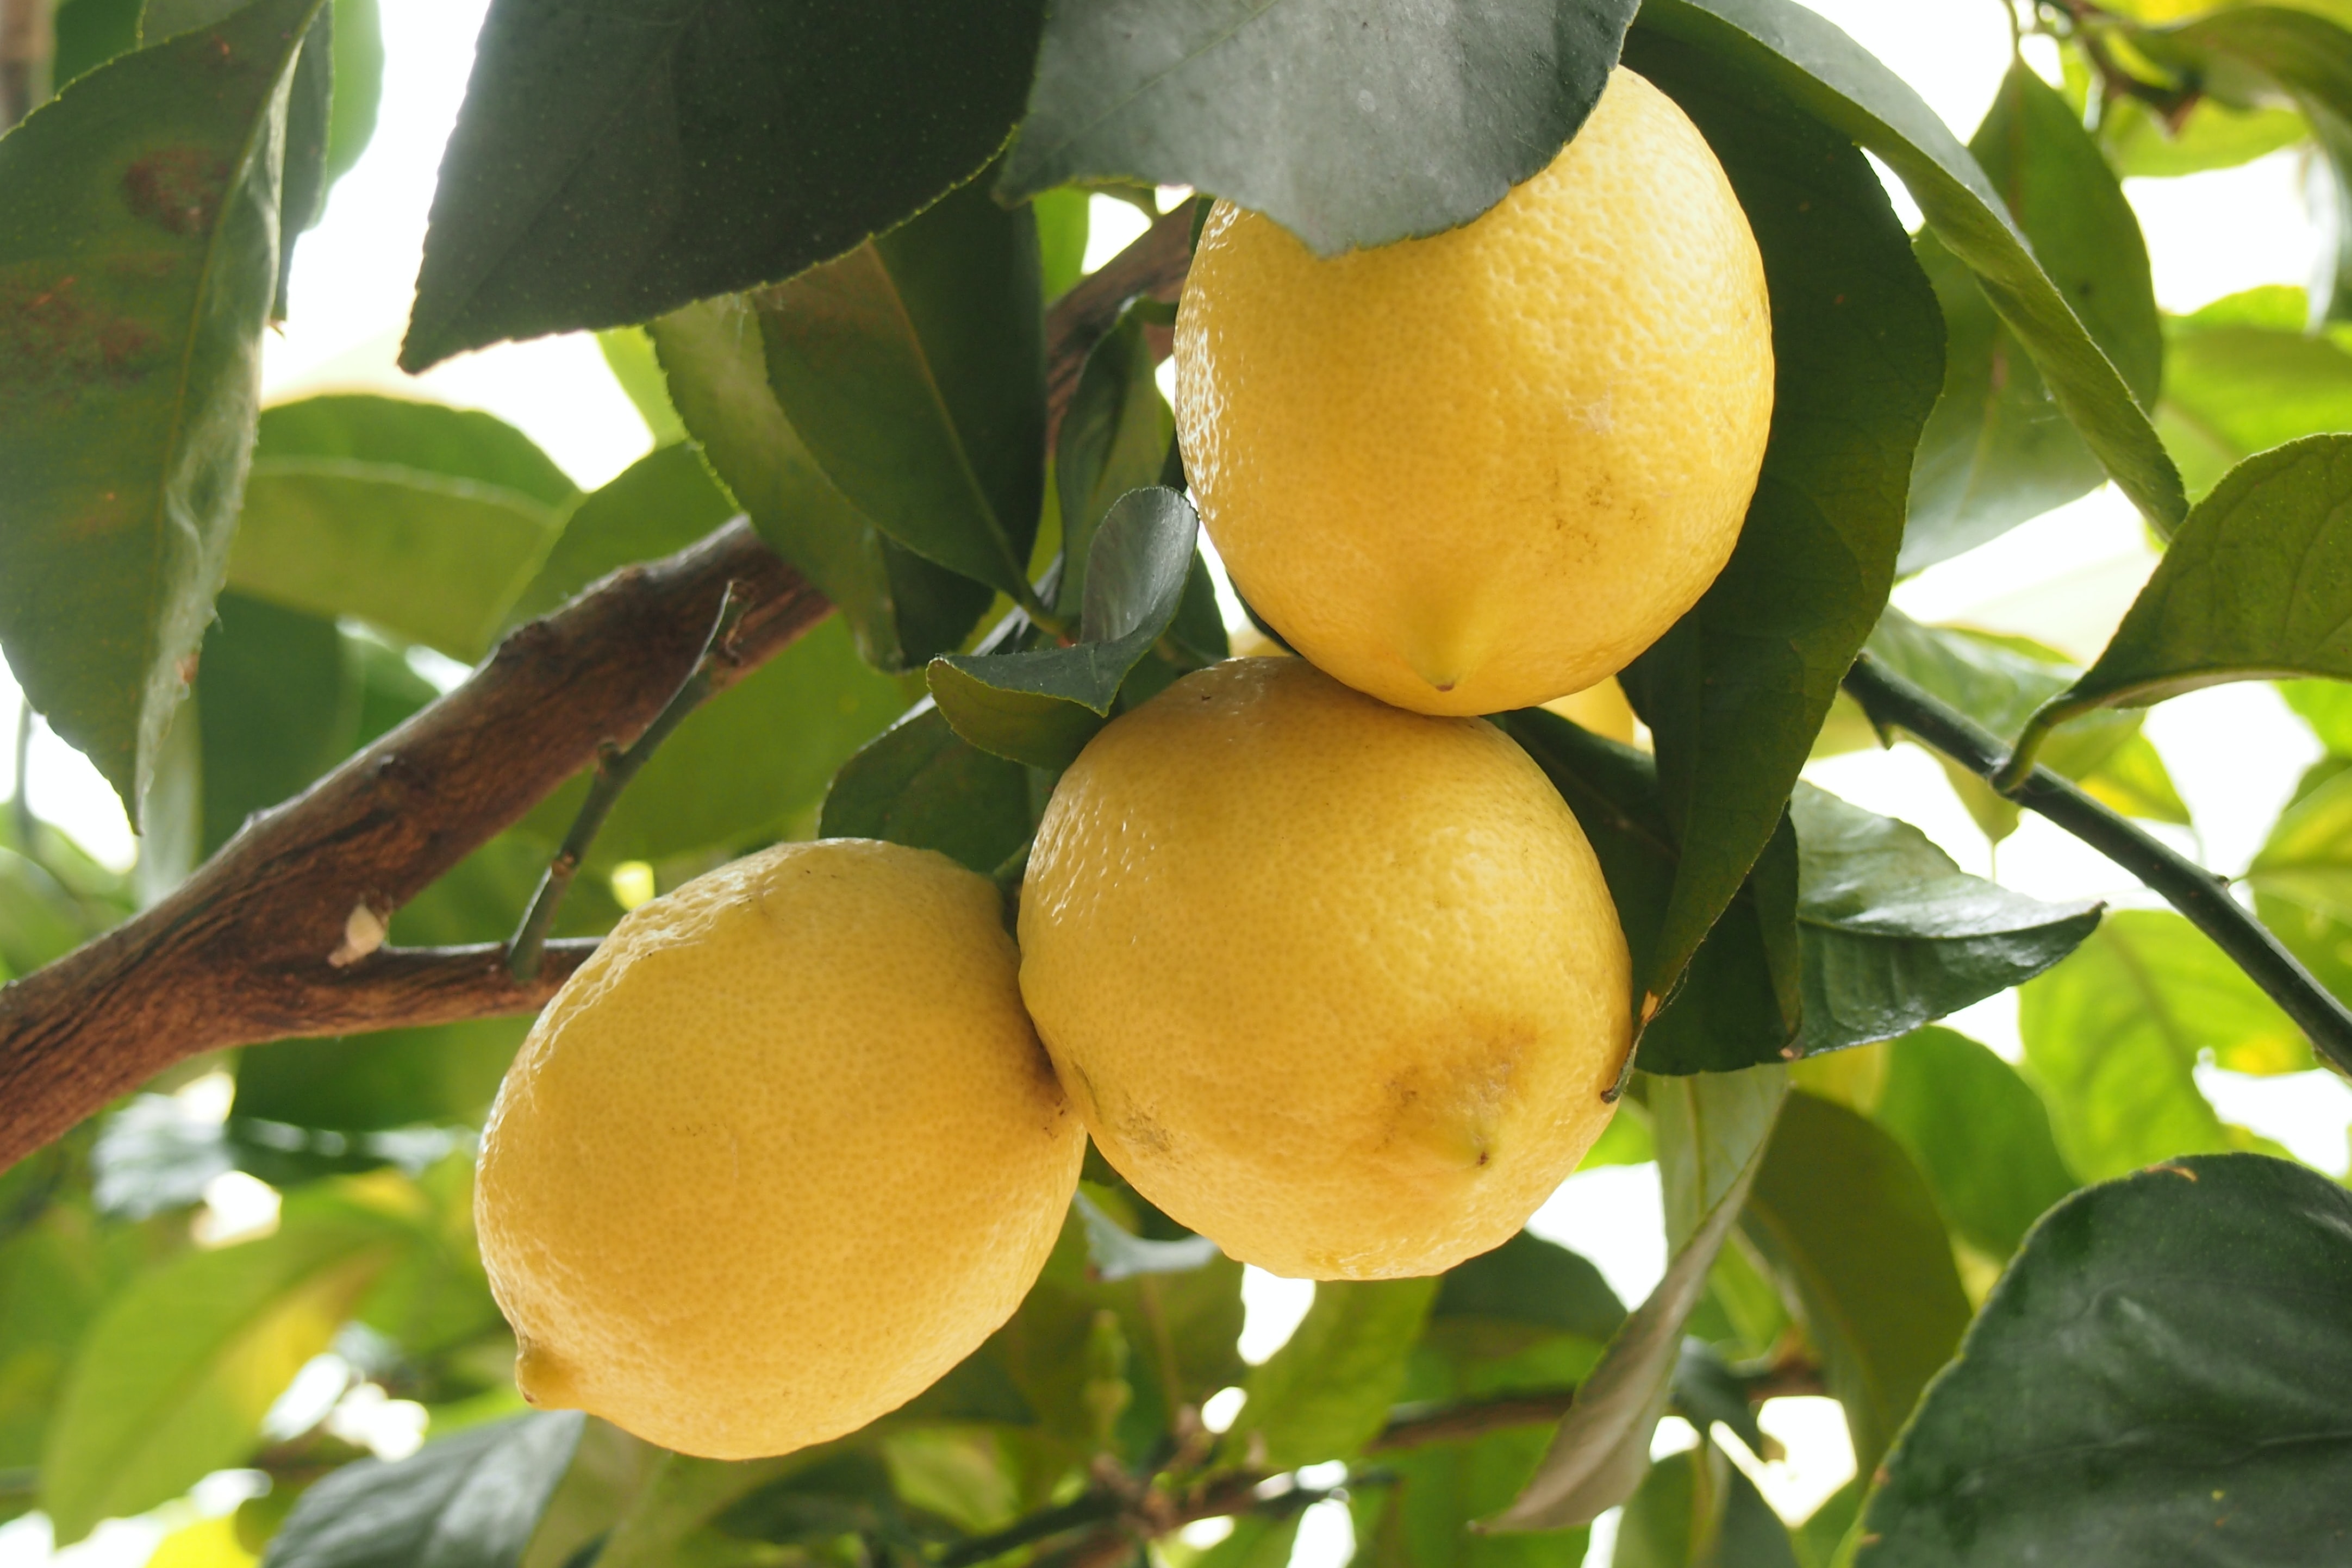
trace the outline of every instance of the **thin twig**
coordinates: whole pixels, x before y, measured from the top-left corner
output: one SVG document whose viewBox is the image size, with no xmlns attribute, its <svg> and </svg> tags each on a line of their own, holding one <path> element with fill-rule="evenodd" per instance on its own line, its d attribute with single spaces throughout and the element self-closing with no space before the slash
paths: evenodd
<svg viewBox="0 0 2352 1568">
<path fill-rule="evenodd" d="M 18 123 L 49 95 L 55 48 L 51 0 L 0 0 L 0 132 Z"/>
<path fill-rule="evenodd" d="M 2228 881 L 2189 860 L 2046 768 L 2035 767 L 2010 797 L 2088 844 L 2160 894 L 2222 949 L 2301 1028 L 2322 1056 L 2340 1071 L 2352 1075 L 2352 1010 L 2348 1010 L 2231 894 Z M 1878 727 L 1897 727 L 1980 778 L 1991 780 L 2008 761 L 2009 750 L 1984 727 L 1865 653 L 1858 659 L 1843 683 Z"/>
<path fill-rule="evenodd" d="M 746 607 L 730 580 L 722 594 L 718 613 L 696 664 L 658 716 L 625 750 L 608 739 L 599 746 L 597 768 L 581 809 L 539 884 L 508 951 L 508 970 L 516 982 L 527 985 L 538 977 L 547 940 L 564 897 L 604 823 L 624 789 L 677 727 L 717 689 L 723 674 L 736 668 L 740 662 L 730 643 Z"/>
</svg>

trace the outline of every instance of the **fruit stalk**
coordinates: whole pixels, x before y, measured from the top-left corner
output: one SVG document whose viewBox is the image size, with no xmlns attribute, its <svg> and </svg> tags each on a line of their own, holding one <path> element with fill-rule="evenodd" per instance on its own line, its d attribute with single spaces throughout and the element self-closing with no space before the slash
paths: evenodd
<svg viewBox="0 0 2352 1568">
<path fill-rule="evenodd" d="M 2216 944 L 2287 1013 L 2325 1059 L 2340 1072 L 2352 1076 L 2352 1012 L 2321 985 L 2296 957 L 2232 895 L 2229 880 L 2190 861 L 2044 767 L 2034 766 L 2009 797 L 2090 845 L 2162 896 Z M 1859 657 L 1843 684 L 1881 731 L 1898 728 L 1990 783 L 2010 761 L 2010 750 L 1990 732 L 1865 653 Z"/>
</svg>

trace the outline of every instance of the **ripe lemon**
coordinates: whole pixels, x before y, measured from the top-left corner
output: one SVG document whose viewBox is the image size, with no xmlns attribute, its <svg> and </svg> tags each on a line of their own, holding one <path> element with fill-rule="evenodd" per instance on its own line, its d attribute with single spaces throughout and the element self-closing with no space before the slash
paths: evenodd
<svg viewBox="0 0 2352 1568">
<path fill-rule="evenodd" d="M 1582 689 L 1621 668 L 1696 602 L 1729 557 L 1759 474 L 1773 403 L 1771 327 L 1761 261 L 1742 210 L 1710 149 L 1676 104 L 1633 72 L 1618 68 L 1584 127 L 1552 164 L 1468 225 L 1427 238 L 1320 259 L 1270 219 L 1220 202 L 1202 231 L 1175 326 L 1176 418 L 1188 478 L 1203 523 L 1245 598 L 1305 656 L 1352 686 L 1423 713 L 1471 714 L 1529 706 Z"/>
<path fill-rule="evenodd" d="M 723 1459 L 782 1453 L 856 1429 L 924 1389 L 1008 1319 L 1043 1267 L 1075 1188 L 1085 1141 L 1024 1012 L 994 885 L 936 853 L 858 840 L 782 845 L 710 873 L 632 911 L 545 1010 L 504 1082 L 485 1134 L 476 1201 L 481 1249 L 494 1292 L 519 1337 L 518 1385 L 535 1405 L 587 1409 L 668 1448 Z"/>
<path fill-rule="evenodd" d="M 1630 964 L 1616 914 L 1584 833 L 1550 783 L 1513 741 L 1486 721 L 1407 714 L 1346 688 L 1299 659 L 1246 658 L 1189 674 L 1097 736 L 1060 780 L 1037 833 L 1021 897 L 1022 990 L 1065 1085 L 1105 1156 L 1150 1201 L 1244 1260 L 1293 1277 L 1365 1279 L 1432 1273 L 1506 1241 L 1572 1169 L 1611 1117 L 1604 1099 L 1630 1047 Z"/>
</svg>

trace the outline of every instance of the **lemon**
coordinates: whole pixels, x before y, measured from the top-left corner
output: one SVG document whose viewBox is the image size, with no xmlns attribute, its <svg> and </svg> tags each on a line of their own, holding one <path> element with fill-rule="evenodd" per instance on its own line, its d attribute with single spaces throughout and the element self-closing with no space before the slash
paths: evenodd
<svg viewBox="0 0 2352 1568">
<path fill-rule="evenodd" d="M 1431 713 L 1475 714 L 1538 704 L 1586 687 L 1621 668 L 1698 600 L 1729 556 L 1759 475 L 1774 393 L 1769 312 L 1760 258 L 1742 210 L 1707 143 L 1674 102 L 1632 71 L 1617 68 L 1588 121 L 1554 162 L 1467 226 L 1426 238 L 1320 259 L 1270 219 L 1219 203 L 1202 233 L 1175 327 L 1176 418 L 1187 475 L 1204 525 L 1242 592 L 1296 650 L 1342 681 L 1399 706 Z"/>
<path fill-rule="evenodd" d="M 1244 1260 L 1288 1276 L 1358 1280 L 1431 1273 L 1506 1241 L 1569 1173 L 1609 1121 L 1611 1087 L 1630 1045 L 1629 961 L 1616 915 L 1585 835 L 1549 780 L 1511 739 L 1483 720 L 1412 715 L 1362 696 L 1296 658 L 1244 658 L 1189 674 L 1097 735 L 1058 783 L 1038 831 L 1021 894 L 1022 990 L 1066 1088 L 1106 1157 L 1151 1202 Z"/>
<path fill-rule="evenodd" d="M 534 1405 L 586 1409 L 663 1447 L 723 1459 L 782 1453 L 856 1429 L 908 1400 L 960 1361 L 1010 1316 L 1043 1267 L 1075 1188 L 1085 1141 L 1024 1012 L 996 888 L 939 854 L 862 840 L 782 845 L 720 869 L 632 911 L 548 1007 L 506 1078 L 484 1136 L 476 1208 L 484 1264 L 520 1343 L 517 1384 Z"/>
</svg>

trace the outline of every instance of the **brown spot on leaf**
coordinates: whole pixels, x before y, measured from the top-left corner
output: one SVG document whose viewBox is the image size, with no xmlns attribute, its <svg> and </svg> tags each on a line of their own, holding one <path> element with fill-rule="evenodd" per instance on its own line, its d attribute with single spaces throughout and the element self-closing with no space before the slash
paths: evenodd
<svg viewBox="0 0 2352 1568">
<path fill-rule="evenodd" d="M 184 237 L 208 229 L 228 187 L 231 171 L 227 161 L 203 148 L 179 146 L 162 149 L 134 161 L 125 172 L 121 182 L 125 199 L 134 216 Z"/>
<path fill-rule="evenodd" d="M 2181 1176 L 2195 1184 L 2200 1178 L 2192 1169 L 2176 1164 L 2167 1163 L 2160 1163 L 2148 1168 L 2149 1173 L 2163 1172 Z"/>
<path fill-rule="evenodd" d="M 163 347 L 159 335 L 142 322 L 113 313 L 102 298 L 93 300 L 79 277 L 71 276 L 19 281 L 0 276 L 0 412 L 26 410 L 62 393 L 68 397 L 95 385 L 119 386 L 138 380 L 158 363 Z"/>
</svg>

